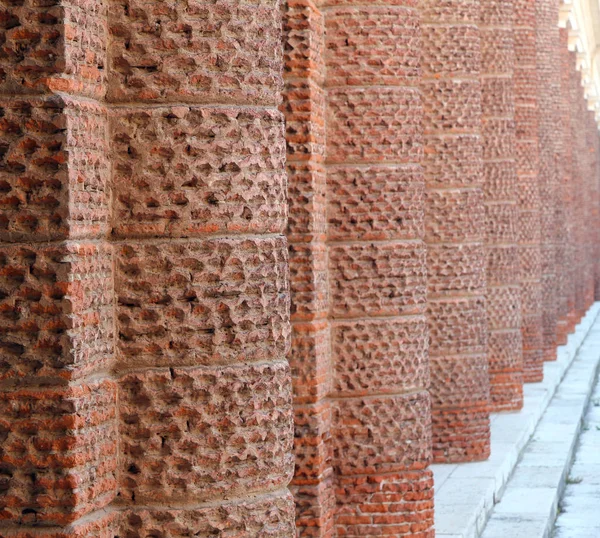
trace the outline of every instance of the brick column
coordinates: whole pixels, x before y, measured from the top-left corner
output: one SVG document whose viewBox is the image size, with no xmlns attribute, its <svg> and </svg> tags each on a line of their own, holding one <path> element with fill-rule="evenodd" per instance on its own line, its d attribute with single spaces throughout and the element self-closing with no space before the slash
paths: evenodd
<svg viewBox="0 0 600 538">
<path fill-rule="evenodd" d="M 536 17 L 538 86 L 540 167 L 539 172 L 539 183 L 541 206 L 542 296 L 543 340 L 545 360 L 556 360 L 558 308 L 558 285 L 556 261 L 556 238 L 557 222 L 555 213 L 556 209 L 557 175 L 555 157 L 555 141 L 557 136 L 554 111 L 555 103 L 554 70 L 555 35 L 558 31 L 558 3 L 554 0 L 536 0 Z"/>
<path fill-rule="evenodd" d="M 0 93 L 0 379 L 0 535 L 6 537 L 101 537 L 116 535 L 116 515 L 104 510 L 117 495 L 117 390 L 107 371 L 112 367 L 114 334 L 112 249 L 106 240 L 109 229 L 109 170 L 107 136 L 107 112 L 101 101 L 105 89 L 106 55 L 106 8 L 100 0 L 83 3 L 67 1 L 52 7 L 28 1 L 4 5 Z"/>
<path fill-rule="evenodd" d="M 585 299 L 586 311 L 590 308 L 594 301 L 595 293 L 595 270 L 597 262 L 596 254 L 597 250 L 597 236 L 596 232 L 598 224 L 596 220 L 597 206 L 597 174 L 596 163 L 597 159 L 596 148 L 596 142 L 598 135 L 598 127 L 595 120 L 595 116 L 594 112 L 588 109 L 589 104 L 586 99 L 586 152 L 588 159 L 588 165 L 586 177 L 586 212 L 587 224 L 586 228 L 587 238 L 587 244 L 586 248 L 587 260 L 586 289 Z"/>
<path fill-rule="evenodd" d="M 298 537 L 333 537 L 334 527 L 335 496 L 331 455 L 331 403 L 329 398 L 332 386 L 326 232 L 327 227 L 326 178 L 325 163 L 324 14 L 312 0 L 302 1 L 288 1 L 284 3 L 284 38 L 285 86 L 283 110 L 286 118 L 287 164 L 289 183 L 289 220 L 287 235 L 289 242 L 292 302 L 292 349 L 290 357 L 295 408 L 295 445 L 296 467 L 291 487 L 296 505 L 296 521 Z"/>
<path fill-rule="evenodd" d="M 515 49 L 513 29 L 514 6 L 512 0 L 503 0 L 500 4 L 494 0 L 482 0 L 480 24 L 482 59 L 481 87 L 482 91 L 482 127 L 484 190 L 486 221 L 487 284 L 486 293 L 489 334 L 488 358 L 490 379 L 490 406 L 493 411 L 521 409 L 523 402 L 523 347 L 521 333 L 521 299 L 519 249 L 517 236 L 519 214 L 517 169 L 515 159 L 515 98 L 513 76 L 515 61 Z"/>
<path fill-rule="evenodd" d="M 238 1 L 150 3 L 139 0 L 112 0 L 110 5 L 109 100 L 113 105 L 110 126 L 118 338 L 116 370 L 119 379 L 120 443 L 120 502 L 123 509 L 121 536 L 164 534 L 171 536 L 208 535 L 225 530 L 233 535 L 258 536 L 268 527 L 272 536 L 287 537 L 294 535 L 294 501 L 286 487 L 293 474 L 291 384 L 286 355 L 290 342 L 287 242 L 283 234 L 287 218 L 283 115 L 277 110 L 281 92 L 281 16 L 277 0 L 251 3 Z"/>
<path fill-rule="evenodd" d="M 487 326 L 485 296 L 486 279 L 485 232 L 485 213 L 483 187 L 481 125 L 480 42 L 479 28 L 480 8 L 478 0 L 440 2 L 427 0 L 422 3 L 423 54 L 424 162 L 426 186 L 426 228 L 430 338 L 431 386 L 433 417 L 433 440 L 434 460 L 441 462 L 487 459 L 489 453 L 489 382 L 487 352 Z"/>
<path fill-rule="evenodd" d="M 327 192 L 329 285 L 331 330 L 333 450 L 332 459 L 336 475 L 337 512 L 335 520 L 337 536 L 377 536 L 383 528 L 393 528 L 395 536 L 433 536 L 433 482 L 428 466 L 431 454 L 429 384 L 425 311 L 426 272 L 423 236 L 422 109 L 418 82 L 421 45 L 419 17 L 412 0 L 389 2 L 385 0 L 370 6 L 325 1 L 327 117 Z"/>
<path fill-rule="evenodd" d="M 566 256 L 569 261 L 563 269 L 566 274 L 567 320 L 567 332 L 573 332 L 577 321 L 575 313 L 575 290 L 577 274 L 576 270 L 577 250 L 576 246 L 577 222 L 579 211 L 574 202 L 575 197 L 574 186 L 574 140 L 571 125 L 572 104 L 571 99 L 571 74 L 573 58 L 568 49 L 568 29 L 561 27 L 560 32 L 561 82 L 561 98 L 560 109 L 562 117 L 561 123 L 563 139 L 564 157 L 562 166 L 563 198 L 565 205 L 566 243 Z"/>
<path fill-rule="evenodd" d="M 396 536 L 433 536 L 433 482 L 428 466 L 431 455 L 427 326 L 425 316 L 425 248 L 423 237 L 422 107 L 418 85 L 420 44 L 419 15 L 412 2 L 378 2 L 373 6 L 288 1 L 286 8 L 286 85 L 284 109 L 287 118 L 288 166 L 290 177 L 290 222 L 288 230 L 291 251 L 293 344 L 292 355 L 296 409 L 296 471 L 292 487 L 297 503 L 297 526 L 299 536 L 370 536 L 391 528 Z"/>
<path fill-rule="evenodd" d="M 571 130 L 574 143 L 574 157 L 579 156 L 579 158 L 574 158 L 573 175 L 574 205 L 578 209 L 574 226 L 576 231 L 575 240 L 576 255 L 575 260 L 576 273 L 575 278 L 575 297 L 576 319 L 578 323 L 584 312 L 584 269 L 585 251 L 584 244 L 585 226 L 584 213 L 582 209 L 584 203 L 583 180 L 584 168 L 582 162 L 585 149 L 581 125 L 582 119 L 582 109 L 583 91 L 581 85 L 581 74 L 576 68 L 576 52 L 571 52 Z"/>
<path fill-rule="evenodd" d="M 518 222 L 522 317 L 523 365 L 525 382 L 540 382 L 543 377 L 543 331 L 542 308 L 541 259 L 541 205 L 539 187 L 539 118 L 540 114 L 538 92 L 536 29 L 536 1 L 524 0 L 514 0 L 514 22 L 515 63 L 514 78 L 517 168 L 519 217 Z"/>
<path fill-rule="evenodd" d="M 556 345 L 565 345 L 569 334 L 568 319 L 569 306 L 568 302 L 569 286 L 569 276 L 568 272 L 569 260 L 567 253 L 568 249 L 567 217 L 566 198 L 567 190 L 565 165 L 566 161 L 566 147 L 564 135 L 566 127 L 563 121 L 561 93 L 562 89 L 561 76 L 561 55 L 563 46 L 558 25 L 559 17 L 559 7 L 563 0 L 555 0 L 553 5 L 554 21 L 552 31 L 553 40 L 552 67 L 552 88 L 553 104 L 551 108 L 552 122 L 555 127 L 554 136 L 555 192 L 555 208 L 554 212 L 555 224 L 555 262 L 557 283 L 554 292 L 556 298 L 557 310 Z"/>
</svg>

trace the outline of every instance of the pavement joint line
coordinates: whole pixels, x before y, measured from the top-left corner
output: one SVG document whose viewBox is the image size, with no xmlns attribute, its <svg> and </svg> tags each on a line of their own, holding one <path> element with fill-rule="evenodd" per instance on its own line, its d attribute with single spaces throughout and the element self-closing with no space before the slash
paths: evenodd
<svg viewBox="0 0 600 538">
<path fill-rule="evenodd" d="M 524 388 L 524 405 L 522 411 L 495 413 L 491 415 L 492 454 L 487 461 L 471 463 L 432 465 L 435 484 L 435 521 L 436 535 L 440 538 L 478 538 L 482 535 L 487 522 L 501 498 L 516 467 L 521 461 L 527 446 L 534 437 L 546 411 L 564 382 L 570 383 L 566 378 L 571 372 L 576 359 L 594 328 L 600 329 L 600 301 L 593 304 L 569 338 L 567 344 L 559 347 L 557 361 L 544 364 L 544 381 L 540 383 L 526 384 Z M 510 532 L 502 537 L 513 536 Z M 586 392 L 589 398 L 591 388 Z"/>
</svg>

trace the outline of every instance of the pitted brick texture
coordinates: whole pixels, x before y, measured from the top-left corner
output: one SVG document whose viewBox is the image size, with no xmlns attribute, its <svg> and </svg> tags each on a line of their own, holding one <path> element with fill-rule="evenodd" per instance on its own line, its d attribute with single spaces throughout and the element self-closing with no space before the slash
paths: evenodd
<svg viewBox="0 0 600 538">
<path fill-rule="evenodd" d="M 427 354 L 427 326 L 423 317 L 392 320 L 375 320 L 335 323 L 332 328 L 332 354 L 335 367 L 334 378 L 334 389 L 337 394 L 346 396 L 355 395 L 367 395 L 374 392 L 378 394 L 397 392 L 400 386 L 406 391 L 416 390 L 427 385 L 429 377 Z"/>
<path fill-rule="evenodd" d="M 0 100 L 0 131 L 3 139 L 0 145 L 0 205 L 2 212 L 0 219 L 0 239 L 5 241 L 34 240 L 46 240 L 104 235 L 108 230 L 108 215 L 110 195 L 108 184 L 109 166 L 106 141 L 107 121 L 105 108 L 91 102 L 64 97 Z"/>
<path fill-rule="evenodd" d="M 457 355 L 464 353 L 485 355 L 488 335 L 485 311 L 485 299 L 478 297 L 466 298 L 454 297 L 454 298 L 431 300 L 428 305 L 428 312 L 430 331 L 430 354 L 434 356 Z"/>
<path fill-rule="evenodd" d="M 110 246 L 94 243 L 66 243 L 35 248 L 33 245 L 0 245 L 0 382 L 5 384 L 50 383 L 64 383 L 111 365 L 114 351 L 114 328 L 112 265 L 112 250 Z"/>
<path fill-rule="evenodd" d="M 329 167 L 327 178 L 329 239 L 336 241 L 347 241 L 359 237 L 365 240 L 381 240 L 401 238 L 411 239 L 422 235 L 423 225 L 423 193 L 422 168 L 417 165 L 408 165 L 401 167 L 373 166 L 366 167 Z"/>
<path fill-rule="evenodd" d="M 282 238 L 222 239 L 151 244 L 128 243 L 115 246 L 117 308 L 119 339 L 119 367 L 219 364 L 274 360 L 285 356 L 289 347 L 288 280 L 286 244 Z"/>
<path fill-rule="evenodd" d="M 204 233 L 274 233 L 283 231 L 287 212 L 285 200 L 286 180 L 283 170 L 284 158 L 282 117 L 272 110 L 224 108 L 209 108 L 180 106 L 149 110 L 127 109 L 118 111 L 111 119 L 111 135 L 113 156 L 115 200 L 114 226 L 118 235 L 135 236 L 194 236 Z"/>
<path fill-rule="evenodd" d="M 425 223 L 426 231 L 426 237 L 429 243 L 434 245 L 438 243 L 468 243 L 479 242 L 483 230 L 485 219 L 483 200 L 483 195 L 480 189 L 444 189 L 442 190 L 428 190 L 426 197 L 429 210 Z"/>
<path fill-rule="evenodd" d="M 381 5 L 376 4 L 371 6 L 347 7 L 334 10 L 326 18 L 326 48 L 327 72 L 326 87 L 375 85 L 390 86 L 400 86 L 410 82 L 420 74 L 419 55 L 421 48 L 421 42 L 418 15 L 416 11 L 403 6 Z M 376 37 L 376 47 L 373 45 Z"/>
<path fill-rule="evenodd" d="M 518 182 L 515 154 L 516 133 L 513 71 L 516 61 L 513 27 L 514 21 L 514 7 L 513 0 L 498 2 L 494 0 L 482 0 L 481 4 L 482 112 L 482 122 L 484 189 L 486 216 L 487 288 L 486 292 L 489 338 L 488 357 L 490 380 L 490 410 L 517 410 L 523 405 L 522 386 L 523 357 L 520 343 L 521 335 L 521 313 L 520 274 L 517 230 L 519 215 L 517 188 Z M 498 341 L 507 337 L 518 344 L 502 348 L 497 345 Z M 507 247 L 513 249 L 507 256 Z M 510 387 L 507 391 L 507 377 Z"/>
<path fill-rule="evenodd" d="M 106 381 L 98 383 L 58 389 L 31 388 L 0 393 L 0 436 L 2 443 L 0 450 L 0 478 L 2 485 L 0 500 L 0 511 L 3 520 L 24 525 L 64 525 L 108 504 L 113 498 L 117 485 L 117 452 L 116 388 L 114 383 Z"/>
<path fill-rule="evenodd" d="M 482 156 L 482 149 L 479 135 L 464 134 L 450 137 L 432 135 L 427 137 L 424 147 L 425 158 L 423 165 L 428 192 L 438 188 L 455 186 L 460 187 L 466 186 L 481 187 L 483 183 Z"/>
<path fill-rule="evenodd" d="M 217 507 L 209 507 L 192 510 L 156 509 L 137 509 L 124 514 L 121 518 L 120 532 L 124 538 L 150 537 L 158 531 L 165 538 L 186 538 L 193 533 L 198 536 L 210 536 L 217 535 L 226 538 L 259 536 L 267 538 L 287 538 L 293 535 L 294 502 L 289 492 L 281 492 L 277 495 L 271 495 L 238 503 L 226 503 Z"/>
<path fill-rule="evenodd" d="M 395 88 L 380 87 L 366 88 L 347 87 L 330 89 L 328 93 L 327 123 L 329 132 L 334 133 L 327 138 L 328 154 L 328 161 L 332 163 L 386 161 L 405 163 L 418 161 L 422 152 L 421 143 L 421 132 L 422 112 L 419 92 L 414 88 L 399 87 Z"/>
<path fill-rule="evenodd" d="M 428 251 L 427 268 L 428 303 L 427 310 L 430 338 L 429 350 L 431 375 L 433 461 L 456 461 L 469 460 L 485 458 L 486 430 L 485 403 L 475 416 L 462 399 L 470 393 L 483 391 L 485 397 L 489 396 L 489 383 L 485 376 L 474 377 L 465 368 L 467 356 L 474 359 L 478 371 L 487 371 L 487 328 L 485 314 L 485 213 L 482 123 L 482 92 L 485 88 L 485 80 L 481 78 L 482 40 L 479 24 L 483 1 L 479 0 L 427 0 L 421 4 L 422 25 L 424 38 L 423 57 L 423 74 L 420 85 L 423 96 L 424 123 L 424 167 L 426 190 L 425 217 L 425 236 Z M 446 384 L 441 368 L 453 368 L 466 381 L 461 384 Z M 467 420 L 450 422 L 441 418 L 445 412 L 462 413 Z"/>
<path fill-rule="evenodd" d="M 425 260 L 425 249 L 418 242 L 398 243 L 367 243 L 358 245 L 332 246 L 329 253 L 331 313 L 334 318 L 370 317 L 408 315 L 420 313 L 424 310 L 426 277 Z"/>
<path fill-rule="evenodd" d="M 135 0 L 109 0 L 109 13 L 111 80 L 108 97 L 112 101 L 157 101 L 252 104 L 279 104 L 281 85 L 280 69 L 282 61 L 281 34 L 281 21 L 277 0 L 258 0 L 246 3 L 227 0 L 218 0 L 210 3 L 190 2 L 157 5 L 155 9 L 148 9 L 146 2 Z"/>
<path fill-rule="evenodd" d="M 556 332 L 558 317 L 557 295 L 560 295 L 560 278 L 557 274 L 562 270 L 556 264 L 558 222 L 557 218 L 558 170 L 556 164 L 558 138 L 554 135 L 556 127 L 557 93 L 555 85 L 556 69 L 559 65 L 559 59 L 555 57 L 558 28 L 556 21 L 558 17 L 558 3 L 551 0 L 540 0 L 536 2 L 537 34 L 537 47 L 538 95 L 540 112 L 539 131 L 540 164 L 539 180 L 541 207 L 542 259 L 543 317 L 542 321 L 544 344 L 544 359 L 549 360 L 556 359 Z"/>
<path fill-rule="evenodd" d="M 123 500 L 133 502 L 171 501 L 205 501 L 218 496 L 247 495 L 251 492 L 279 488 L 288 484 L 292 470 L 291 437 L 293 427 L 291 408 L 291 388 L 288 382 L 289 369 L 285 362 L 222 368 L 216 367 L 181 369 L 175 368 L 127 374 L 120 381 L 120 425 L 122 460 L 120 492 Z"/>
<path fill-rule="evenodd" d="M 425 390 L 417 393 L 381 398 L 377 397 L 346 399 L 340 399 L 334 404 L 333 417 L 336 427 L 333 436 L 333 458 L 334 466 L 342 476 L 360 475 L 376 473 L 385 473 L 408 469 L 420 469 L 427 466 L 430 455 L 429 443 L 430 425 L 429 396 Z"/>
<path fill-rule="evenodd" d="M 470 244 L 464 245 L 441 244 L 428 246 L 427 256 L 428 278 L 427 283 L 429 292 L 433 297 L 447 293 L 458 293 L 462 292 L 473 293 L 485 287 L 486 279 L 485 269 L 486 261 L 485 252 L 477 245 Z"/>
<path fill-rule="evenodd" d="M 63 2 L 40 2 L 36 0 L 26 0 L 22 2 L 6 2 L 1 11 L 3 40 L 0 52 L 0 89 L 3 93 L 16 95 L 61 91 L 100 98 L 105 90 L 107 28 L 106 23 L 106 4 L 101 0 L 84 1 L 70 0 Z"/>
</svg>

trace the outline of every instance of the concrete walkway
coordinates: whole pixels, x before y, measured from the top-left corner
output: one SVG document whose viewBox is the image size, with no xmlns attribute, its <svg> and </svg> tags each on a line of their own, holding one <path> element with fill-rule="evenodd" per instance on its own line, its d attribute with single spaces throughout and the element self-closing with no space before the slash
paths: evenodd
<svg viewBox="0 0 600 538">
<path fill-rule="evenodd" d="M 600 386 L 596 378 L 596 383 L 590 404 L 586 416 L 573 463 L 567 479 L 564 495 L 559 505 L 559 515 L 556 522 L 553 538 L 600 538 Z"/>
</svg>

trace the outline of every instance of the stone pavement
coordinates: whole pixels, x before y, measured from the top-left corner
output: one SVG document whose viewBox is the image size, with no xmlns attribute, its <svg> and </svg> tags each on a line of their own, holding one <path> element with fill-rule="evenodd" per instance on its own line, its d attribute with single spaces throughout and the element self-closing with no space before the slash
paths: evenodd
<svg viewBox="0 0 600 538">
<path fill-rule="evenodd" d="M 556 522 L 553 538 L 600 538 L 600 385 L 597 379 L 591 402 L 587 412 L 572 466 L 568 477 L 564 495 L 559 506 L 559 515 Z"/>
</svg>

